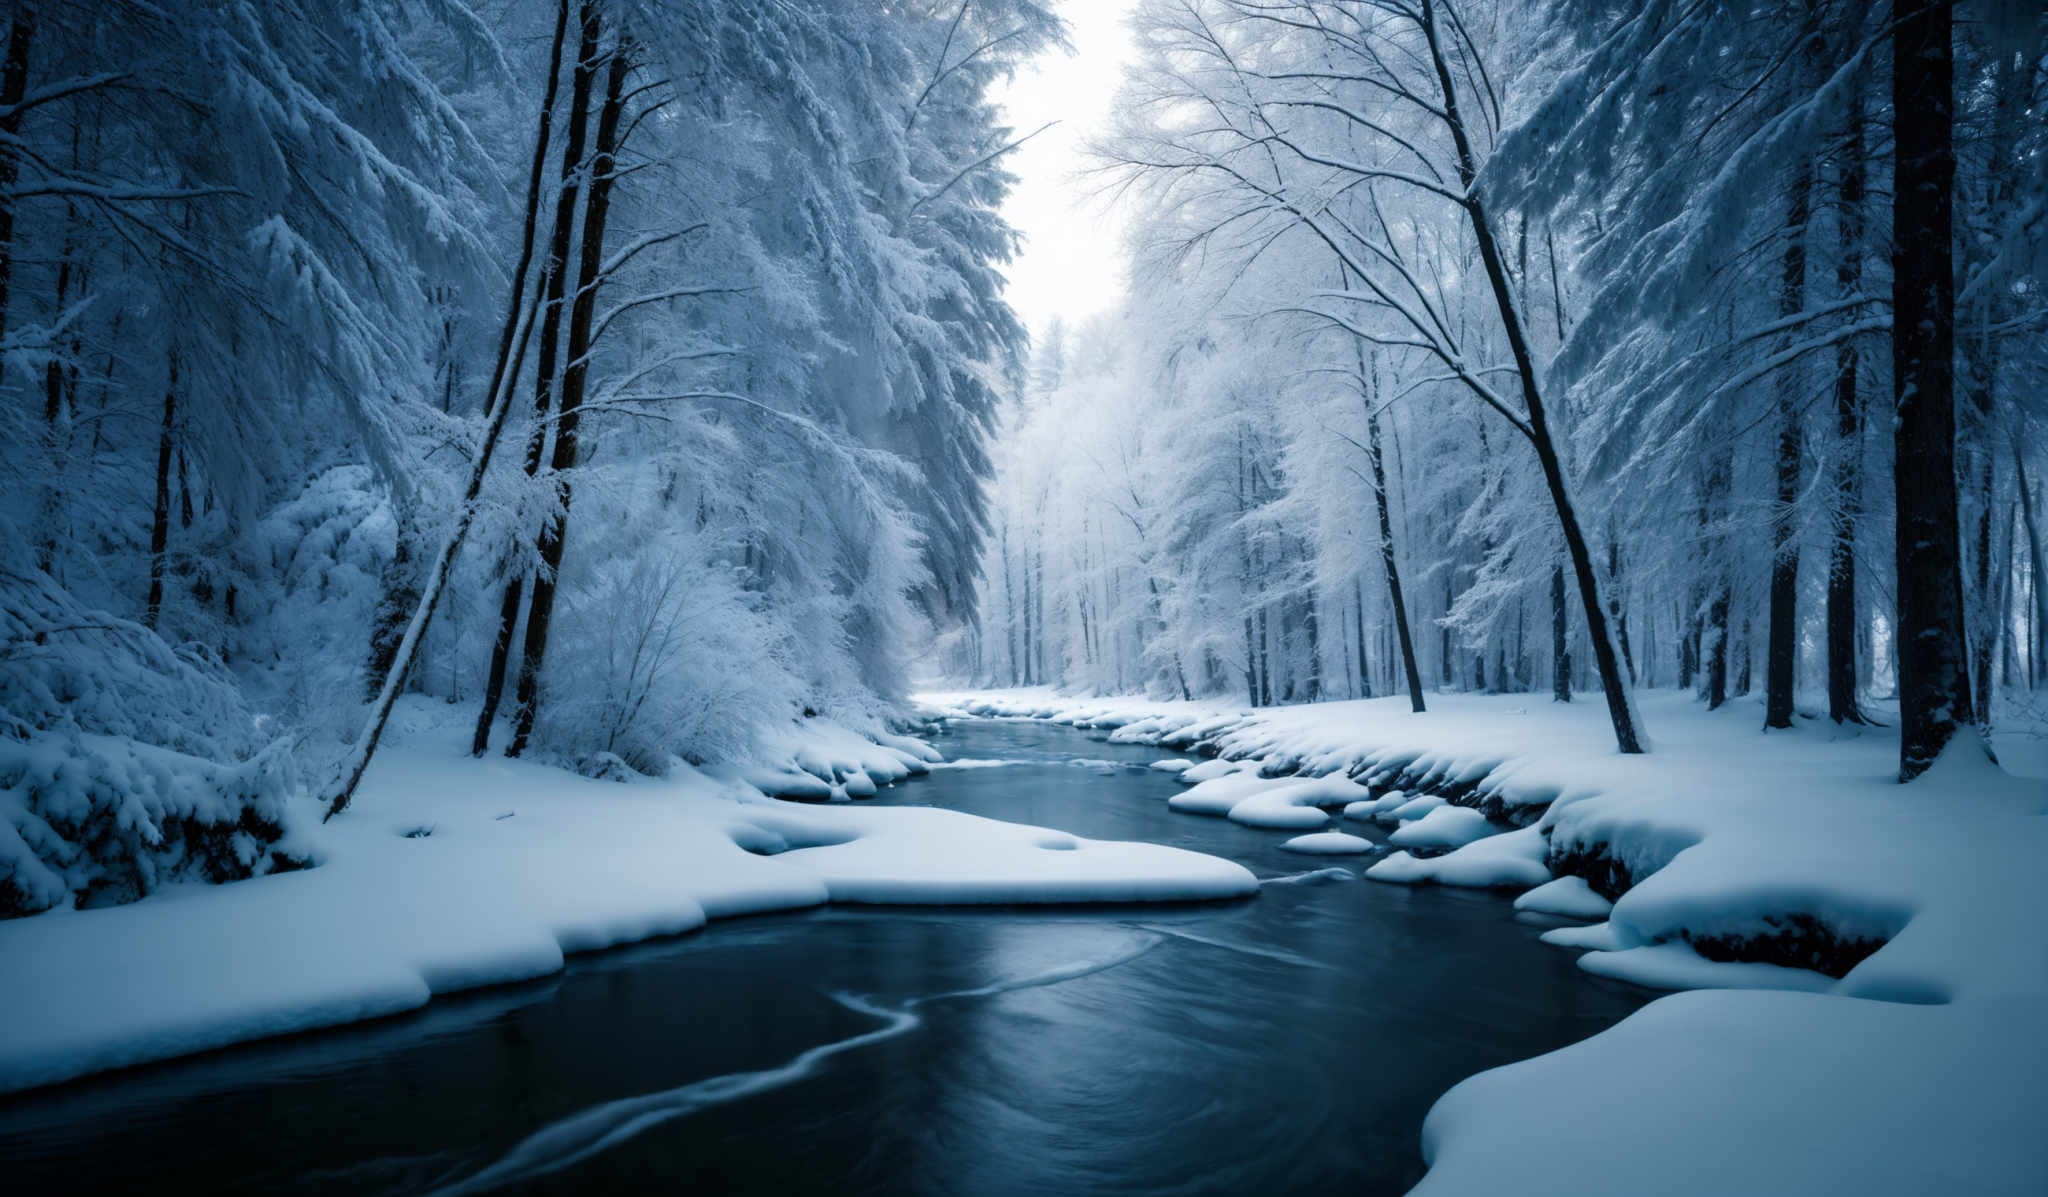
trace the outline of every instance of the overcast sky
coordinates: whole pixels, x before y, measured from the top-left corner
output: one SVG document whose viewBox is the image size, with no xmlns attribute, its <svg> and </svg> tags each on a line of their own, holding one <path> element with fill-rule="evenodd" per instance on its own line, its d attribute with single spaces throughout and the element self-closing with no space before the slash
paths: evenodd
<svg viewBox="0 0 2048 1197">
<path fill-rule="evenodd" d="M 1003 96 L 1010 124 L 1022 135 L 1054 119 L 1060 122 L 1012 154 L 1007 165 L 1021 180 L 1005 204 L 1005 214 L 1026 239 L 1021 255 L 1008 269 L 1010 301 L 1036 335 L 1055 314 L 1071 323 L 1112 306 L 1122 294 L 1125 267 L 1120 214 L 1091 194 L 1093 184 L 1073 176 L 1083 164 L 1082 146 L 1104 126 L 1130 46 L 1125 25 L 1133 0 L 1067 0 L 1060 7 L 1075 48 L 1073 56 L 1051 52 L 1014 79 Z"/>
</svg>

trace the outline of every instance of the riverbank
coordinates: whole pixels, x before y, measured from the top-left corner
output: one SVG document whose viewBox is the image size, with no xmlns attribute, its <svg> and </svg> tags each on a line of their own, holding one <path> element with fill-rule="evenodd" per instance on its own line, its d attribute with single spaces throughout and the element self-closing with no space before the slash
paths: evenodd
<svg viewBox="0 0 2048 1197">
<path fill-rule="evenodd" d="M 1524 889 L 1567 875 L 1614 904 L 1607 921 L 1547 933 L 1559 947 L 1587 948 L 1582 968 L 1664 988 L 1708 990 L 1664 999 L 1585 1043 L 1467 1079 L 1437 1102 L 1422 1133 L 1429 1193 L 2038 1192 L 2048 1180 L 2048 1152 L 2029 1123 L 2048 1102 L 2048 946 L 2037 921 L 2048 896 L 2048 797 L 2038 740 L 2001 742 L 2006 773 L 1965 743 L 1911 787 L 1892 781 L 1897 740 L 1881 728 L 1845 736 L 1821 721 L 1766 736 L 1753 703 L 1707 713 L 1681 693 L 1641 696 L 1654 752 L 1641 758 L 1616 755 L 1598 703 L 1552 704 L 1539 697 L 1432 695 L 1429 714 L 1411 715 L 1403 698 L 1251 710 L 1229 704 L 1074 698 L 1040 690 L 924 696 L 933 709 L 1040 719 L 1111 731 L 1111 739 L 1247 762 L 1276 790 L 1297 774 L 1346 774 L 1378 794 L 1429 792 L 1490 817 L 1492 834 L 1439 856 L 1394 852 L 1366 871 L 1374 879 Z M 1229 803 L 1255 798 L 1261 785 L 1239 783 Z"/>
<path fill-rule="evenodd" d="M 416 1009 L 436 995 L 554 973 L 568 954 L 689 931 L 714 918 L 828 903 L 1011 903 L 1175 901 L 1233 897 L 1256 891 L 1253 874 L 1230 861 L 1160 845 L 1099 841 L 942 810 L 801 806 L 768 798 L 749 779 L 826 798 L 861 794 L 928 769 L 940 754 L 913 738 L 869 738 L 817 721 L 767 737 L 756 763 L 626 784 L 588 779 L 545 764 L 467 756 L 464 709 L 413 699 L 394 716 L 394 728 L 349 812 L 324 825 L 313 810 L 294 810 L 288 845 L 316 867 L 221 885 L 172 886 L 138 903 L 92 910 L 61 910 L 0 922 L 0 954 L 9 977 L 8 1013 L 0 1022 L 0 1093 L 250 1040 Z"/>
</svg>

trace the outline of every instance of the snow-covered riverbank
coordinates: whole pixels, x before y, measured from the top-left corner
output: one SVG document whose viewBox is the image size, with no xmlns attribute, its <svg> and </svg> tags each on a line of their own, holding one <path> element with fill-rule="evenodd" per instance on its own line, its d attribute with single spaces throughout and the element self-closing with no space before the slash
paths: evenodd
<svg viewBox="0 0 2048 1197">
<path fill-rule="evenodd" d="M 1428 1193 L 2039 1192 L 2048 1186 L 2048 1151 L 2032 1123 L 2048 1102 L 2048 941 L 2039 924 L 2048 902 L 2048 798 L 2038 740 L 2000 744 L 2011 774 L 1992 767 L 1965 744 L 1913 786 L 1895 784 L 1896 739 L 1882 729 L 1843 737 L 1821 722 L 1765 736 L 1759 710 L 1744 702 L 1710 714 L 1681 693 L 1642 696 L 1655 751 L 1645 758 L 1616 755 L 1598 703 L 1555 705 L 1540 698 L 1433 695 L 1429 714 L 1410 715 L 1404 698 L 1250 710 L 1228 704 L 1073 698 L 1035 690 L 924 696 L 933 708 L 1114 729 L 1112 738 L 1258 763 L 1185 791 L 1180 806 L 1235 817 L 1247 802 L 1294 811 L 1295 773 L 1348 775 L 1379 793 L 1429 791 L 1494 817 L 1493 834 L 1441 855 L 1390 854 L 1367 871 L 1378 880 L 1527 889 L 1556 875 L 1581 878 L 1537 907 L 1613 908 L 1605 922 L 1548 933 L 1562 947 L 1588 947 L 1583 968 L 1663 988 L 1712 990 L 1667 998 L 1581 1045 L 1471 1078 L 1439 1100 L 1424 1130 Z"/>
<path fill-rule="evenodd" d="M 467 756 L 465 720 L 422 700 L 401 708 L 395 738 L 377 760 L 351 810 L 328 825 L 298 810 L 291 847 L 319 861 L 317 867 L 216 886 L 192 883 L 128 905 L 0 920 L 9 1001 L 0 1025 L 0 1093 L 267 1036 L 399 1013 L 447 992 L 554 973 L 566 954 L 691 930 L 714 918 L 830 902 L 969 903 L 1170 901 L 1231 897 L 1255 891 L 1253 874 L 1231 861 L 1157 845 L 1098 841 L 936 809 L 799 806 L 766 798 L 742 777 L 828 794 L 865 791 L 924 770 L 939 754 L 914 739 L 879 743 L 830 724 L 813 724 L 771 738 L 757 766 L 626 785 L 589 780 L 542 764 Z"/>
</svg>

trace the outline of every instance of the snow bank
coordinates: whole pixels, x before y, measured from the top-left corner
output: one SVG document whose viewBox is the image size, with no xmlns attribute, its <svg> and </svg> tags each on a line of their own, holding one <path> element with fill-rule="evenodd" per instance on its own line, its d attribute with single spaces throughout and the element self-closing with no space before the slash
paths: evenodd
<svg viewBox="0 0 2048 1197">
<path fill-rule="evenodd" d="M 879 732 L 866 736 L 826 719 L 810 719 L 773 729 L 759 737 L 752 765 L 718 772 L 725 776 L 736 777 L 770 796 L 803 801 L 840 801 L 874 796 L 880 788 L 926 772 L 944 758 L 933 747 L 915 738 Z"/>
<path fill-rule="evenodd" d="M 10 974 L 7 1013 L 0 1021 L 0 1093 L 275 1034 L 344 1023 L 417 1007 L 439 993 L 542 975 L 560 969 L 564 954 L 694 929 L 710 918 L 827 902 L 1110 902 L 1224 898 L 1256 892 L 1256 878 L 1238 864 L 1165 846 L 1103 842 L 946 811 L 918 808 L 800 807 L 768 799 L 744 784 L 686 768 L 673 778 L 632 784 L 593 781 L 534 762 L 468 758 L 459 709 L 408 700 L 348 813 L 325 826 L 308 819 L 304 845 L 319 867 L 228 884 L 172 887 L 153 899 L 95 911 L 62 910 L 0 922 L 0 954 Z M 863 751 L 831 731 L 814 743 L 785 737 L 787 759 L 837 786 L 926 756 L 909 741 Z"/>
<path fill-rule="evenodd" d="M 1545 1056 L 1480 1074 L 1454 1087 L 1432 1109 L 1423 1128 L 1423 1153 L 1430 1167 L 1416 1197 L 1494 1193 L 1596 1197 L 1851 1193 L 1869 1197 L 1920 1197 L 1927 1194 L 2039 1194 L 2048 1175 L 2048 1139 L 2039 1134 L 2038 1113 L 2048 1106 L 2048 1042 L 2039 1033 L 2039 998 L 1994 1000 L 1968 1012 L 1789 992 L 1706 991 L 1665 997 L 1597 1036 Z M 1985 1033 L 1976 1020 L 2023 1033 Z"/>
</svg>

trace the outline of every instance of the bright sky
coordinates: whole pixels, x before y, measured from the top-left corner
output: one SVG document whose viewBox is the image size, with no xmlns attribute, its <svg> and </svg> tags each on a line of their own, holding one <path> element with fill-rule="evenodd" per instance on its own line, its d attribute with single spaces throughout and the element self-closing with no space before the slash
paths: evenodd
<svg viewBox="0 0 2048 1197">
<path fill-rule="evenodd" d="M 1069 27 L 1075 54 L 1050 53 L 1014 79 L 1002 98 L 1011 124 L 1020 136 L 1054 119 L 1060 122 L 1011 154 L 1007 166 L 1021 180 L 1004 207 L 1006 217 L 1024 236 L 1023 252 L 1008 269 L 1009 300 L 1036 335 L 1057 314 L 1071 324 L 1114 305 L 1123 291 L 1125 268 L 1122 215 L 1092 193 L 1094 183 L 1074 176 L 1085 163 L 1081 147 L 1104 128 L 1130 45 L 1126 21 L 1134 0 L 1065 0 L 1059 8 Z"/>
</svg>

